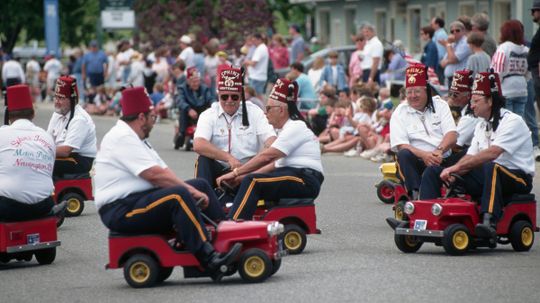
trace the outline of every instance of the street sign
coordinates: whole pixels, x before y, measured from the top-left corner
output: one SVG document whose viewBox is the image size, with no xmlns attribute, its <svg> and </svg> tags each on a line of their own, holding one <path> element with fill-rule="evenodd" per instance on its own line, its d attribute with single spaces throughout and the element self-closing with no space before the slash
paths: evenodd
<svg viewBox="0 0 540 303">
<path fill-rule="evenodd" d="M 53 54 L 57 56 L 60 56 L 59 49 L 60 40 L 59 33 L 59 27 L 58 4 L 58 0 L 44 0 L 44 10 L 45 32 L 46 46 L 47 50 L 47 54 Z"/>
<path fill-rule="evenodd" d="M 102 28 L 107 29 L 129 29 L 135 27 L 135 15 L 134 11 L 130 10 L 126 11 L 118 10 L 105 10 L 101 12 Z"/>
</svg>

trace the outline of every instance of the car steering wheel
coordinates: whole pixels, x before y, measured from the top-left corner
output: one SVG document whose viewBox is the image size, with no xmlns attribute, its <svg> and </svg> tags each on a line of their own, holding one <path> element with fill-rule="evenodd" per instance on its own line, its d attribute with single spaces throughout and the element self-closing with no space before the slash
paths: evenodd
<svg viewBox="0 0 540 303">
<path fill-rule="evenodd" d="M 466 182 L 464 178 L 458 174 L 452 173 L 449 175 L 454 178 L 454 182 L 443 181 L 444 186 L 448 189 L 445 195 L 445 198 L 454 197 L 458 196 L 458 195 L 466 193 L 465 186 Z"/>
</svg>

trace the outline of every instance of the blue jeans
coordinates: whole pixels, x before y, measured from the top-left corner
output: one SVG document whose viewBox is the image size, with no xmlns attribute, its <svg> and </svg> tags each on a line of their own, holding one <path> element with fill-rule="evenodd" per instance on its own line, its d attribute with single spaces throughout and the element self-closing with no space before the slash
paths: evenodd
<svg viewBox="0 0 540 303">
<path fill-rule="evenodd" d="M 536 118 L 535 101 L 535 93 L 533 80 L 529 80 L 527 84 L 528 99 L 525 108 L 524 119 L 531 132 L 533 146 L 539 146 L 538 127 Z"/>
<path fill-rule="evenodd" d="M 249 85 L 254 88 L 255 91 L 257 95 L 264 95 L 267 81 L 263 81 L 255 80 L 250 78 L 249 81 Z"/>
<path fill-rule="evenodd" d="M 521 116 L 522 117 L 524 117 L 525 109 L 525 105 L 527 104 L 527 100 L 528 100 L 527 96 L 523 96 L 519 97 L 516 97 L 506 98 L 506 104 L 505 108 Z"/>
</svg>

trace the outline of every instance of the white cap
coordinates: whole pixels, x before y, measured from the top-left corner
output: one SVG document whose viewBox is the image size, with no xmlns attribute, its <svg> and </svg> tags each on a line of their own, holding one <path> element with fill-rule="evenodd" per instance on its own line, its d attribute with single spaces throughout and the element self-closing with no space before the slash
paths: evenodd
<svg viewBox="0 0 540 303">
<path fill-rule="evenodd" d="M 192 40 L 188 35 L 184 35 L 180 38 L 180 42 L 187 44 L 191 44 Z"/>
</svg>

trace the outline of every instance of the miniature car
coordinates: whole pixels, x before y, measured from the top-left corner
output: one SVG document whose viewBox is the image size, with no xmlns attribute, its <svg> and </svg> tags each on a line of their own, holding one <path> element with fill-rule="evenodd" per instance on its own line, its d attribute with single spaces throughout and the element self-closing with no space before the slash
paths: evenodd
<svg viewBox="0 0 540 303">
<path fill-rule="evenodd" d="M 258 205 L 252 220 L 278 221 L 284 225 L 284 233 L 279 237 L 283 242 L 284 248 L 291 254 L 301 254 L 307 245 L 307 234 L 321 234 L 321 230 L 317 229 L 314 199 L 281 199 L 277 202 L 273 201 L 258 200 Z M 236 191 L 229 185 L 222 183 L 222 188 L 215 188 L 216 192 L 221 203 L 225 205 L 224 210 L 227 214 L 232 204 Z"/>
<path fill-rule="evenodd" d="M 147 235 L 134 235 L 120 234 L 111 232 L 109 236 L 109 262 L 106 266 L 107 269 L 124 268 L 124 277 L 128 284 L 134 288 L 151 287 L 166 280 L 171 274 L 175 266 L 183 266 L 185 278 L 198 277 L 210 277 L 214 280 L 220 280 L 222 275 L 228 276 L 234 274 L 238 271 L 243 281 L 250 283 L 262 282 L 277 272 L 281 265 L 281 257 L 286 254 L 278 242 L 278 237 L 283 231 L 283 225 L 277 222 L 257 221 L 224 221 L 216 225 L 207 225 L 215 249 L 219 252 L 226 252 L 236 243 L 243 243 L 242 251 L 238 260 L 228 266 L 223 266 L 219 269 L 220 275 L 204 270 L 194 255 L 188 251 L 175 249 L 168 243 L 175 236 L 153 234 Z"/>
<path fill-rule="evenodd" d="M 53 215 L 42 219 L 14 222 L 0 222 L 0 262 L 6 263 L 13 259 L 20 261 L 31 261 L 34 255 L 39 264 L 50 264 L 55 260 L 56 254 L 56 247 L 62 244 L 57 239 L 57 228 L 56 224 L 57 220 Z"/>
<path fill-rule="evenodd" d="M 193 147 L 193 138 L 196 128 L 196 124 L 194 125 L 190 125 L 186 128 L 185 137 L 184 147 L 185 151 L 191 151 Z"/>
<path fill-rule="evenodd" d="M 383 176 L 383 180 L 382 180 L 377 184 L 375 186 L 377 190 L 377 196 L 383 203 L 388 204 L 394 203 L 394 192 L 396 186 L 402 186 L 401 182 L 397 176 L 397 168 L 395 162 L 391 162 L 389 163 L 385 163 L 381 164 L 380 168 L 379 168 Z"/>
<path fill-rule="evenodd" d="M 84 201 L 89 200 L 93 200 L 92 187 L 92 181 L 89 173 L 84 174 L 67 174 L 61 179 L 57 179 L 54 183 L 55 191 L 53 197 L 56 204 L 62 201 L 67 201 L 67 207 L 65 213 L 68 217 L 80 216 L 84 209 Z"/>
<path fill-rule="evenodd" d="M 480 207 L 476 202 L 457 197 L 411 201 L 405 202 L 404 211 L 408 218 L 406 222 L 392 218 L 387 218 L 387 222 L 395 231 L 394 241 L 396 245 L 402 252 L 411 253 L 418 251 L 424 242 L 432 242 L 439 246 L 443 246 L 445 251 L 451 255 L 461 255 L 472 249 L 479 247 L 486 247 L 495 248 L 497 244 L 511 244 L 515 251 L 527 251 L 532 247 L 534 240 L 534 232 L 540 231 L 536 222 L 536 202 L 533 194 L 515 195 L 508 197 L 503 216 L 497 224 L 497 239 L 491 239 L 479 238 L 475 233 L 475 227 L 480 221 Z"/>
</svg>

